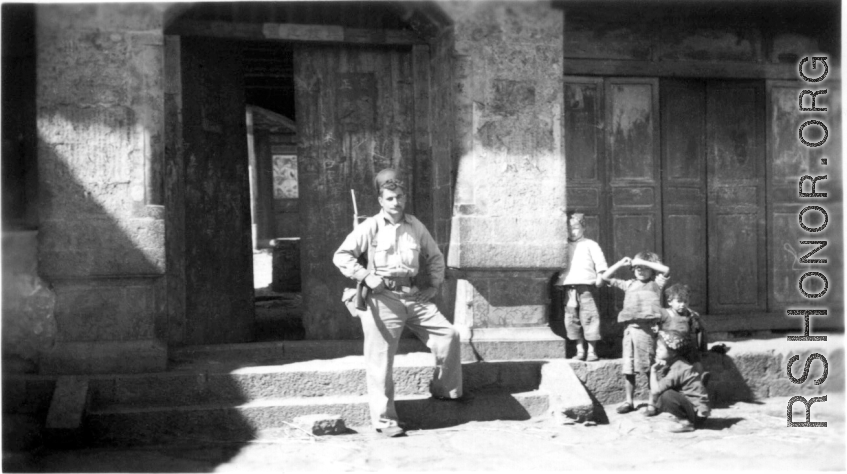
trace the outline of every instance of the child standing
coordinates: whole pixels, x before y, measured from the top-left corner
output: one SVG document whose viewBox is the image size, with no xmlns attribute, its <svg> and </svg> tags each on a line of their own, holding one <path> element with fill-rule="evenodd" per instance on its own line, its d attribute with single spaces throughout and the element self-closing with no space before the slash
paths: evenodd
<svg viewBox="0 0 847 474">
<path fill-rule="evenodd" d="M 595 361 L 599 359 L 596 353 L 596 342 L 601 339 L 600 330 L 600 317 L 596 305 L 597 287 L 602 284 L 601 276 L 608 267 L 603 252 L 596 242 L 584 237 L 584 215 L 580 213 L 572 213 L 568 218 L 567 267 L 561 274 L 556 284 L 563 292 L 566 335 L 569 340 L 576 341 L 577 352 L 573 359 L 578 360 Z M 587 354 L 584 346 L 586 341 L 588 346 Z"/>
<path fill-rule="evenodd" d="M 622 372 L 625 378 L 625 387 L 626 401 L 615 410 L 619 413 L 624 414 L 635 410 L 633 398 L 637 373 L 648 375 L 655 353 L 654 328 L 662 315 L 661 302 L 661 294 L 670 268 L 661 263 L 659 256 L 652 252 L 641 252 L 632 259 L 625 257 L 608 269 L 602 276 L 604 280 L 625 292 L 623 307 L 618 316 L 618 322 L 627 323 L 623 339 L 623 357 Z M 636 279 L 622 280 L 610 276 L 623 265 L 630 265 L 635 275 Z M 656 410 L 650 405 L 647 412 Z"/>
<path fill-rule="evenodd" d="M 689 432 L 695 430 L 695 422 L 701 421 L 710 414 L 708 395 L 701 381 L 700 375 L 680 354 L 685 351 L 687 340 L 685 335 L 676 331 L 662 331 L 658 333 L 656 352 L 657 362 L 651 366 L 650 377 L 651 403 L 657 407 L 658 411 L 670 413 L 676 418 L 677 425 L 670 429 L 671 432 Z"/>
<path fill-rule="evenodd" d="M 659 328 L 666 331 L 677 331 L 686 336 L 686 348 L 683 357 L 690 362 L 697 372 L 703 374 L 704 382 L 706 376 L 702 367 L 700 352 L 707 350 L 707 344 L 705 328 L 699 314 L 692 310 L 688 306 L 690 299 L 690 286 L 676 283 L 665 290 L 669 308 L 663 308 Z"/>
</svg>

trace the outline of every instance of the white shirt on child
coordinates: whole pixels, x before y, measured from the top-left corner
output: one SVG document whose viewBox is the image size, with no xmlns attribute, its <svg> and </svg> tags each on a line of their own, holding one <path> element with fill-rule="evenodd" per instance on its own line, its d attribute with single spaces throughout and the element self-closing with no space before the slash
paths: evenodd
<svg viewBox="0 0 847 474">
<path fill-rule="evenodd" d="M 567 260 L 568 264 L 566 270 L 561 273 L 556 285 L 592 285 L 596 284 L 598 273 L 604 272 L 608 267 L 603 253 L 600 247 L 594 240 L 583 238 L 577 242 L 568 241 L 567 250 Z"/>
</svg>

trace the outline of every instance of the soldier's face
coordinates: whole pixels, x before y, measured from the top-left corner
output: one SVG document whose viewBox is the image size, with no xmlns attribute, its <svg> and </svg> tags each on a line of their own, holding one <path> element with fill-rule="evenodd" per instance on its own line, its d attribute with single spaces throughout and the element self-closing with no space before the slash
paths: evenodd
<svg viewBox="0 0 847 474">
<path fill-rule="evenodd" d="M 402 188 L 398 188 L 394 190 L 383 189 L 379 198 L 380 205 L 386 213 L 394 217 L 399 217 L 403 215 L 406 202 L 406 196 Z"/>
</svg>

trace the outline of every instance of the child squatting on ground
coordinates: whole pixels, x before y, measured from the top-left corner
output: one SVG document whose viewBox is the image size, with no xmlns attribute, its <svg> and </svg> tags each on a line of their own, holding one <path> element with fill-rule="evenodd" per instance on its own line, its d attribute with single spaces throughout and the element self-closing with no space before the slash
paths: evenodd
<svg viewBox="0 0 847 474">
<path fill-rule="evenodd" d="M 618 316 L 617 322 L 627 323 L 623 338 L 623 349 L 622 372 L 625 378 L 625 389 L 626 401 L 615 410 L 619 413 L 624 414 L 635 410 L 633 397 L 637 372 L 647 376 L 653 363 L 655 352 L 654 328 L 658 323 L 662 315 L 661 300 L 662 289 L 666 282 L 669 268 L 661 263 L 659 256 L 652 252 L 641 252 L 633 258 L 625 257 L 610 267 L 601 277 L 611 285 L 625 291 L 623 307 Z M 623 265 L 630 265 L 636 279 L 623 280 L 610 277 Z M 648 408 L 648 413 L 656 411 L 652 404 Z"/>
<path fill-rule="evenodd" d="M 562 288 L 563 294 L 566 333 L 568 340 L 576 341 L 577 351 L 574 360 L 598 361 L 595 346 L 597 341 L 601 339 L 600 330 L 600 316 L 596 305 L 597 289 L 602 283 L 601 275 L 608 267 L 603 253 L 599 245 L 594 241 L 584 237 L 584 215 L 580 213 L 572 213 L 568 220 L 567 266 L 554 285 Z M 588 346 L 587 354 L 584 346 L 586 341 Z"/>
<path fill-rule="evenodd" d="M 700 425 L 710 413 L 708 395 L 701 381 L 700 375 L 682 355 L 687 352 L 687 336 L 680 332 L 659 330 L 656 349 L 656 363 L 651 366 L 650 377 L 651 406 L 657 407 L 658 411 L 669 413 L 676 418 L 677 424 L 669 430 L 672 432 L 689 432 L 694 430 L 696 425 Z"/>
</svg>

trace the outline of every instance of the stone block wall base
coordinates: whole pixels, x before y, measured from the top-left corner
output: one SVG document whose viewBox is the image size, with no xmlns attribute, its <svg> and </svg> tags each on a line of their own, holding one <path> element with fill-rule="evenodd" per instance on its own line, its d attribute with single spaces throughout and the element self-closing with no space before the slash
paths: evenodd
<svg viewBox="0 0 847 474">
<path fill-rule="evenodd" d="M 167 367 L 167 345 L 157 340 L 143 340 L 121 342 L 117 341 L 103 342 L 70 342 L 58 343 L 49 351 L 43 354 L 40 361 L 40 374 L 45 375 L 99 374 L 110 373 L 148 373 L 165 371 Z"/>
<path fill-rule="evenodd" d="M 474 362 L 496 360 L 532 360 L 565 358 L 565 340 L 555 334 L 547 327 L 518 327 L 514 328 L 489 328 L 473 329 L 466 334 L 462 330 L 461 348 L 463 362 Z"/>
</svg>

